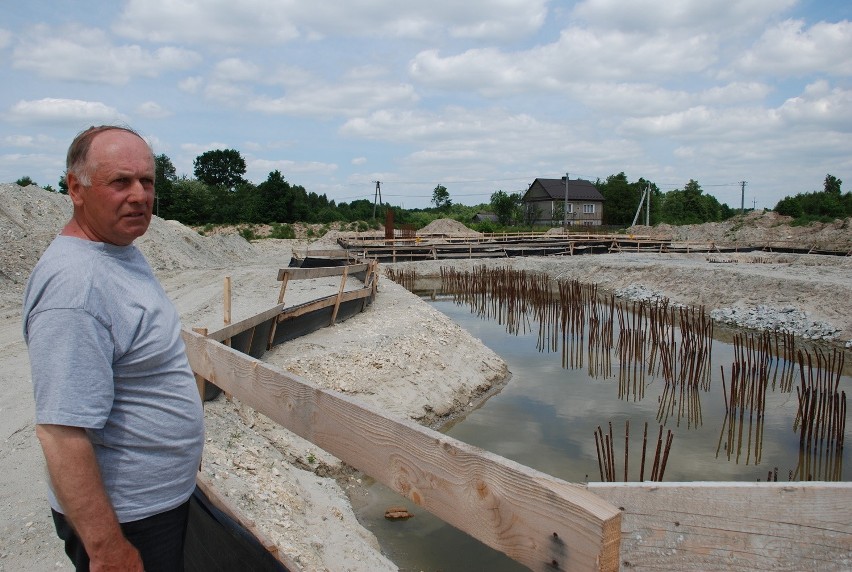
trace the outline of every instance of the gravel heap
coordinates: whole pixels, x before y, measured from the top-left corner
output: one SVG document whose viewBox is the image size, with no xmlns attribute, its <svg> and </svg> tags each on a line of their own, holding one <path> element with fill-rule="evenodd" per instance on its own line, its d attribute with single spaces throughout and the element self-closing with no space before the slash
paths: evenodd
<svg viewBox="0 0 852 572">
<path fill-rule="evenodd" d="M 764 305 L 760 305 L 749 308 L 722 308 L 711 311 L 710 315 L 713 320 L 724 323 L 752 329 L 778 331 L 784 333 L 791 333 L 804 339 L 832 341 L 839 337 L 840 330 L 831 324 L 811 320 L 808 312 L 802 311 L 790 306 L 779 308 L 775 308 Z M 852 339 L 846 343 L 846 347 L 852 347 Z"/>
<path fill-rule="evenodd" d="M 710 318 L 717 322 L 755 330 L 768 330 L 791 334 L 805 339 L 831 341 L 838 340 L 841 330 L 830 323 L 811 320 L 809 313 L 790 306 L 779 308 L 763 305 L 751 306 L 753 307 L 720 308 L 710 311 Z M 640 284 L 632 284 L 615 291 L 615 296 L 633 301 L 640 301 L 654 304 L 666 302 L 667 298 L 661 293 Z M 847 340 L 845 347 L 852 348 L 852 340 Z M 668 303 L 676 308 L 684 305 Z"/>
<path fill-rule="evenodd" d="M 640 301 L 652 304 L 658 304 L 668 302 L 669 306 L 677 308 L 686 307 L 685 305 L 672 302 L 667 299 L 662 293 L 653 290 L 641 284 L 632 284 L 627 287 L 616 289 L 614 293 L 616 297 L 623 298 L 633 301 Z"/>
</svg>

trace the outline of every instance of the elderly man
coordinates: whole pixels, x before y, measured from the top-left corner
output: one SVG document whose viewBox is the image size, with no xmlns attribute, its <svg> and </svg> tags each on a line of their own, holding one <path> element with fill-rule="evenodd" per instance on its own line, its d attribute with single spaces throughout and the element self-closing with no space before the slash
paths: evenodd
<svg viewBox="0 0 852 572">
<path fill-rule="evenodd" d="M 36 432 L 44 453 L 50 479 L 49 499 L 58 534 L 78 570 L 182 570 L 189 497 L 193 492 L 203 444 L 203 416 L 201 403 L 180 335 L 179 317 L 140 251 L 132 244 L 149 226 L 154 198 L 155 161 L 149 145 L 135 132 L 122 126 L 92 127 L 77 136 L 68 150 L 66 180 L 74 215 L 43 255 L 29 279 L 24 298 L 23 329 L 29 350 L 36 406 Z"/>
</svg>

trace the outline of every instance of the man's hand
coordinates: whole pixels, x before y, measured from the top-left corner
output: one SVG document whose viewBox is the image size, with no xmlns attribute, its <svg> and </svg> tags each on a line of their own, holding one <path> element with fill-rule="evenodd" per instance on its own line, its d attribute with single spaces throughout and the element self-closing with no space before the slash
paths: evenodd
<svg viewBox="0 0 852 572">
<path fill-rule="evenodd" d="M 70 426 L 39 424 L 35 429 L 43 450 L 54 493 L 66 517 L 83 543 L 90 558 L 90 569 L 94 572 L 120 571 L 142 572 L 143 566 L 139 552 L 125 539 L 102 482 L 96 458 L 90 441 L 84 429 Z"/>
<path fill-rule="evenodd" d="M 144 571 L 142 560 L 136 548 L 131 544 L 122 536 L 116 546 L 106 546 L 97 554 L 89 553 L 90 561 L 90 572 L 121 572 L 125 571 L 140 572 Z"/>
</svg>

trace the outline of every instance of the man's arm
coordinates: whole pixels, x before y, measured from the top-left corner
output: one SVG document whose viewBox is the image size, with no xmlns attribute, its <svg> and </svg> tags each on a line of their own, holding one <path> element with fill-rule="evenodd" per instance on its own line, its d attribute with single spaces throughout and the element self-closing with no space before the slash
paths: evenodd
<svg viewBox="0 0 852 572">
<path fill-rule="evenodd" d="M 125 539 L 102 482 L 96 458 L 90 441 L 84 429 L 60 425 L 38 424 L 35 430 L 43 449 L 54 493 L 62 508 L 65 515 L 82 541 L 90 558 L 90 567 L 93 572 L 116 570 L 143 571 L 143 566 L 138 551 Z"/>
</svg>

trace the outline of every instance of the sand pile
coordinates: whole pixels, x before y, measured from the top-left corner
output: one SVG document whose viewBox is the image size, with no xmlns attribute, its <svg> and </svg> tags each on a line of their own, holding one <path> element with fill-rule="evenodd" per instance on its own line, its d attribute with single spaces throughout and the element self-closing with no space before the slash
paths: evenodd
<svg viewBox="0 0 852 572">
<path fill-rule="evenodd" d="M 452 219 L 445 218 L 441 219 L 436 219 L 417 232 L 423 234 L 446 235 L 482 236 L 480 233 L 469 228 L 462 223 Z"/>
<path fill-rule="evenodd" d="M 0 306 L 20 304 L 20 297 L 29 274 L 43 252 L 69 219 L 73 210 L 69 196 L 47 191 L 34 185 L 23 188 L 15 184 L 1 184 L 0 190 Z M 155 270 L 167 270 L 220 267 L 249 260 L 257 254 L 251 245 L 238 234 L 224 234 L 205 237 L 175 221 L 167 221 L 154 216 L 147 234 L 135 242 Z"/>
</svg>

